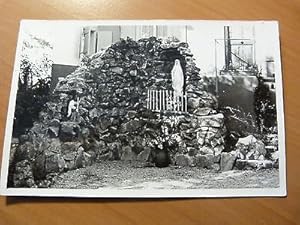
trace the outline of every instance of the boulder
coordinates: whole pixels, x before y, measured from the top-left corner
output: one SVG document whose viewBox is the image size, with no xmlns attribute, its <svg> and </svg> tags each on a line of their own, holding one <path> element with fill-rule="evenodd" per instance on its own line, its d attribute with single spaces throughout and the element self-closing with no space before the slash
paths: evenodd
<svg viewBox="0 0 300 225">
<path fill-rule="evenodd" d="M 193 162 L 192 161 L 191 157 L 185 154 L 178 154 L 176 155 L 175 156 L 175 164 L 179 166 L 191 166 Z"/>
<path fill-rule="evenodd" d="M 15 154 L 17 149 L 19 145 L 19 140 L 16 138 L 12 138 L 10 151 L 9 152 L 9 165 L 11 166 L 14 161 L 15 163 Z"/>
<path fill-rule="evenodd" d="M 187 101 L 188 109 L 189 109 L 193 110 L 199 108 L 200 106 L 200 101 L 198 97 L 188 97 L 188 103 Z"/>
<path fill-rule="evenodd" d="M 247 160 L 249 159 L 244 160 L 240 159 L 237 159 L 235 165 L 236 168 L 241 170 L 250 169 L 266 169 L 273 168 L 273 162 L 270 160 Z"/>
<path fill-rule="evenodd" d="M 121 127 L 121 128 L 120 132 L 122 133 L 133 132 L 139 129 L 144 125 L 144 121 L 142 120 L 131 120 L 127 122 L 122 124 Z"/>
<path fill-rule="evenodd" d="M 215 114 L 216 112 L 216 111 L 210 108 L 206 107 L 202 108 L 198 108 L 193 111 L 193 114 L 199 116 L 206 116 L 211 114 Z"/>
<path fill-rule="evenodd" d="M 65 164 L 65 168 L 69 170 L 69 169 L 73 169 L 78 168 L 83 166 L 83 161 L 82 163 L 83 158 L 82 157 L 83 149 L 80 142 L 66 142 L 61 144 L 61 152 L 63 160 L 64 158 Z"/>
<path fill-rule="evenodd" d="M 83 160 L 83 167 L 89 166 L 91 165 L 95 162 L 96 158 L 96 154 L 94 152 L 90 151 L 88 152 L 82 152 Z"/>
<path fill-rule="evenodd" d="M 167 151 L 163 149 L 160 149 L 156 151 L 154 159 L 155 166 L 160 168 L 169 166 L 169 165 L 171 162 L 170 156 L 168 152 Z"/>
<path fill-rule="evenodd" d="M 20 162 L 18 161 L 26 160 L 33 161 L 35 155 L 35 151 L 34 146 L 32 143 L 27 141 L 27 142 L 24 143 L 19 145 L 18 146 L 15 151 L 15 156 L 14 158 L 15 162 Z"/>
<path fill-rule="evenodd" d="M 223 114 L 219 113 L 217 114 L 205 116 L 198 116 L 198 121 L 199 127 L 207 127 L 218 128 L 222 128 L 224 124 L 224 118 Z"/>
<path fill-rule="evenodd" d="M 225 147 L 224 148 L 224 144 L 220 144 L 218 145 L 213 148 L 214 154 L 216 156 L 220 156 Z"/>
<path fill-rule="evenodd" d="M 60 120 L 58 119 L 54 119 L 56 118 L 52 119 L 49 123 L 49 126 L 52 127 L 60 127 Z"/>
<path fill-rule="evenodd" d="M 33 176 L 31 164 L 29 160 L 26 159 L 16 163 L 15 167 L 15 171 L 13 177 L 13 181 L 14 187 L 26 187 L 30 188 L 35 186 L 34 178 Z"/>
<path fill-rule="evenodd" d="M 278 161 L 279 159 L 279 151 L 276 151 L 272 153 L 270 159 L 273 161 Z"/>
<path fill-rule="evenodd" d="M 110 70 L 115 73 L 120 75 L 121 74 L 123 73 L 123 68 L 119 67 L 111 67 Z"/>
<path fill-rule="evenodd" d="M 237 156 L 237 153 L 235 152 L 224 152 L 222 153 L 221 154 L 220 165 L 220 169 L 221 171 L 225 171 L 232 170 L 234 166 Z"/>
<path fill-rule="evenodd" d="M 214 160 L 214 156 L 213 154 L 209 154 L 203 155 L 199 154 L 195 156 L 194 162 L 197 167 L 202 168 L 212 169 L 213 168 Z"/>
<path fill-rule="evenodd" d="M 131 147 L 130 146 L 126 146 L 122 148 L 122 151 L 121 160 L 126 161 L 132 161 L 136 160 L 137 157 L 135 153 L 133 152 Z"/>
<path fill-rule="evenodd" d="M 61 141 L 66 142 L 71 142 L 77 140 L 79 136 L 80 131 L 80 127 L 77 122 L 61 122 L 61 125 L 59 137 Z"/>
<path fill-rule="evenodd" d="M 111 156 L 110 160 L 119 160 L 121 156 L 122 145 L 121 144 L 119 141 L 114 141 L 116 142 L 110 143 L 107 144 L 108 150 L 111 154 L 109 155 Z"/>
<path fill-rule="evenodd" d="M 215 153 L 213 148 L 206 146 L 204 146 L 200 148 L 200 153 L 203 155 L 210 154 L 214 154 Z"/>
<path fill-rule="evenodd" d="M 65 166 L 65 162 L 63 158 L 60 154 L 53 154 L 51 155 L 46 155 L 45 160 L 45 175 L 51 173 L 62 172 L 64 170 Z"/>
<path fill-rule="evenodd" d="M 29 135 L 25 134 L 21 135 L 20 135 L 19 139 L 19 143 L 22 144 L 29 141 Z"/>
<path fill-rule="evenodd" d="M 189 157 L 190 155 L 191 157 L 196 155 L 198 151 L 197 150 L 196 148 L 192 147 L 186 147 Z"/>
<path fill-rule="evenodd" d="M 98 123 L 100 127 L 102 130 L 106 130 L 108 127 L 112 125 L 112 119 L 110 118 L 104 117 L 102 117 L 100 118 Z"/>
<path fill-rule="evenodd" d="M 48 129 L 48 133 L 50 136 L 50 138 L 55 138 L 59 136 L 59 127 L 49 127 Z"/>
<path fill-rule="evenodd" d="M 260 140 L 256 139 L 253 135 L 249 135 L 249 136 L 243 138 L 239 138 L 238 142 L 236 144 L 235 149 L 237 150 L 239 159 L 245 159 L 256 160 L 261 159 L 263 160 L 267 152 L 266 151 L 264 143 Z"/>
<path fill-rule="evenodd" d="M 150 160 L 151 155 L 151 151 L 152 151 L 150 147 L 145 147 L 144 150 L 141 151 L 137 156 L 137 160 L 139 161 L 143 161 L 145 162 Z"/>
</svg>

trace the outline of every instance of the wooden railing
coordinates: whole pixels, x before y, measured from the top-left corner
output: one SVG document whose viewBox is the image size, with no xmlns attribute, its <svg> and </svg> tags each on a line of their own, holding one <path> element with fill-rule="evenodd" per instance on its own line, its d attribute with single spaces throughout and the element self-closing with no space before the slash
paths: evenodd
<svg viewBox="0 0 300 225">
<path fill-rule="evenodd" d="M 187 98 L 186 94 L 181 95 L 177 95 L 173 92 L 175 91 L 167 90 L 148 90 L 147 97 L 147 108 L 150 110 L 158 112 L 170 111 L 171 112 L 187 112 Z"/>
</svg>

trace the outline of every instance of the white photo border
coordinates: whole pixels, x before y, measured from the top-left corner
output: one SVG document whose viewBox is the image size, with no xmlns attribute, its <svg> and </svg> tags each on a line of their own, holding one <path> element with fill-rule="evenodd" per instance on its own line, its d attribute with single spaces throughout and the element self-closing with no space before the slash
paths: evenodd
<svg viewBox="0 0 300 225">
<path fill-rule="evenodd" d="M 247 20 L 243 21 L 215 20 L 21 20 L 20 25 L 14 65 L 7 116 L 2 159 L 0 183 L 0 195 L 11 196 L 41 196 L 64 197 L 90 197 L 113 198 L 188 198 L 201 197 L 205 198 L 210 197 L 276 197 L 274 196 L 282 197 L 287 195 L 286 180 L 286 161 L 285 138 L 284 113 L 282 74 L 282 70 L 280 50 L 279 26 L 278 21 L 267 21 Z M 20 60 L 24 35 L 23 26 L 33 23 L 43 23 L 45 26 L 50 25 L 54 26 L 57 22 L 82 24 L 82 26 L 91 26 L 99 24 L 108 25 L 141 25 L 145 24 L 162 25 L 196 25 L 200 23 L 219 23 L 225 25 L 240 25 L 260 23 L 272 24 L 275 29 L 274 35 L 277 35 L 277 50 L 274 56 L 276 74 L 275 76 L 278 131 L 279 165 L 279 188 L 237 188 L 215 189 L 148 189 L 138 190 L 110 188 L 88 189 L 65 189 L 43 188 L 8 188 L 7 183 L 9 163 L 9 155 L 10 151 L 17 92 L 19 72 L 20 72 Z"/>
</svg>

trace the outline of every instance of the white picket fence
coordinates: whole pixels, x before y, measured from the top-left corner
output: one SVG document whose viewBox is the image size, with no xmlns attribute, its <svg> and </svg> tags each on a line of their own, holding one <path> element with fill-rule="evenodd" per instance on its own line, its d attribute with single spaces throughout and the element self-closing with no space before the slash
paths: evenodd
<svg viewBox="0 0 300 225">
<path fill-rule="evenodd" d="M 166 111 L 175 112 L 187 112 L 187 98 L 186 94 L 180 95 L 181 96 L 175 95 L 174 91 L 168 90 L 148 90 L 147 97 L 147 109 L 157 112 L 162 112 Z"/>
</svg>

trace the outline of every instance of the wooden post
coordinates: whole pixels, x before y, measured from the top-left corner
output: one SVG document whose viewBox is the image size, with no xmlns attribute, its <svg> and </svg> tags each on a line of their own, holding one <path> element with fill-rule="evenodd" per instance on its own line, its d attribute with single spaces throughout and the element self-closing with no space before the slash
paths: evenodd
<svg viewBox="0 0 300 225">
<path fill-rule="evenodd" d="M 150 109 L 150 91 L 148 88 L 147 93 L 147 109 Z"/>
<path fill-rule="evenodd" d="M 161 112 L 162 108 L 162 90 L 159 90 L 159 100 L 160 98 L 159 104 L 160 102 L 159 109 Z"/>
<path fill-rule="evenodd" d="M 186 109 L 183 111 L 187 112 L 187 96 L 185 94 L 184 98 L 185 102 L 184 100 L 185 106 L 184 108 Z"/>
<path fill-rule="evenodd" d="M 149 98 L 150 96 L 150 110 L 152 110 L 152 91 L 151 89 L 149 94 L 150 94 Z"/>
<path fill-rule="evenodd" d="M 165 110 L 165 90 L 162 90 L 162 110 Z"/>
</svg>

